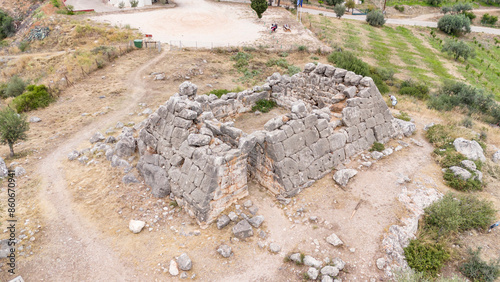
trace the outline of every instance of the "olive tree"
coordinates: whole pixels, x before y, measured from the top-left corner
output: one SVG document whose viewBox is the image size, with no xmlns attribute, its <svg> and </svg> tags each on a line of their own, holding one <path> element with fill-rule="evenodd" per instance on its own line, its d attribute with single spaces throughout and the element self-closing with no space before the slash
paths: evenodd
<svg viewBox="0 0 500 282">
<path fill-rule="evenodd" d="M 8 107 L 6 107 L 0 111 L 0 143 L 9 145 L 10 151 L 10 157 L 14 156 L 14 151 L 13 147 L 16 142 L 20 140 L 27 140 L 27 135 L 26 133 L 29 129 L 29 124 L 26 119 L 26 115 L 22 114 L 17 114 L 15 111 Z"/>
<path fill-rule="evenodd" d="M 471 33 L 470 23 L 470 19 L 462 14 L 445 14 L 438 22 L 438 28 L 445 33 L 458 36 L 463 33 Z"/>
<path fill-rule="evenodd" d="M 257 14 L 258 18 L 262 18 L 262 14 L 267 10 L 268 4 L 266 0 L 251 0 L 251 7 Z"/>
<path fill-rule="evenodd" d="M 333 9 L 336 15 L 339 19 L 345 14 L 346 8 L 344 5 L 338 4 L 337 4 Z"/>
<path fill-rule="evenodd" d="M 366 20 L 370 25 L 375 26 L 383 26 L 385 23 L 385 19 L 383 14 L 382 11 L 378 10 L 373 10 L 368 13 L 366 17 Z"/>
<path fill-rule="evenodd" d="M 474 57 L 475 55 L 474 49 L 467 44 L 463 41 L 459 40 L 460 41 L 452 40 L 447 40 L 444 45 L 442 49 L 442 52 L 446 52 L 451 55 L 453 55 L 455 60 L 458 60 L 461 56 L 465 60 L 466 60 L 470 57 Z"/>
</svg>

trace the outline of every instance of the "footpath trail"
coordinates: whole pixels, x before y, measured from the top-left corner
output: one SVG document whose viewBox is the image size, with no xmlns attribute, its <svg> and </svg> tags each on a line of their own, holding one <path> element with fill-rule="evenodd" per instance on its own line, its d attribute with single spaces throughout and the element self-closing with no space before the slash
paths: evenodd
<svg viewBox="0 0 500 282">
<path fill-rule="evenodd" d="M 427 19 L 430 17 L 427 15 L 422 15 L 417 18 L 409 19 L 390 19 L 392 18 L 387 19 L 386 24 L 403 25 L 415 26 L 432 27 L 437 27 L 437 22 L 427 21 L 420 19 Z M 471 32 L 480 32 L 489 34 L 500 35 L 500 29 L 484 27 L 476 26 L 471 26 Z M 321 13 L 325 16 L 332 17 L 336 17 L 336 13 L 326 11 L 307 8 L 302 8 L 302 11 L 306 13 L 317 15 Z M 344 15 L 343 18 L 363 21 L 367 20 L 365 15 Z"/>
<path fill-rule="evenodd" d="M 129 113 L 146 93 L 145 83 L 142 77 L 143 72 L 160 61 L 168 54 L 164 52 L 131 73 L 128 80 L 128 90 L 124 96 L 122 107 L 110 114 L 97 119 L 90 124 L 82 128 L 48 155 L 38 166 L 37 170 L 42 179 L 39 200 L 45 216 L 45 243 L 41 252 L 24 266 L 23 277 L 26 281 L 48 281 L 140 281 L 141 277 L 134 266 L 129 265 L 111 248 L 109 240 L 101 235 L 98 230 L 83 216 L 79 214 L 65 178 L 64 166 L 62 162 L 69 152 L 80 144 L 84 140 L 88 140 L 93 132 Z"/>
</svg>

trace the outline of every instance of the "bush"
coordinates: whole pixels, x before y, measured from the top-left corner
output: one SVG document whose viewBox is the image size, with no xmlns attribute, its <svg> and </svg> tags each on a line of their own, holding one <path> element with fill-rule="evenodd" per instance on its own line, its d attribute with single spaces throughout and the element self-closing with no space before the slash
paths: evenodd
<svg viewBox="0 0 500 282">
<path fill-rule="evenodd" d="M 383 26 L 385 23 L 386 22 L 383 14 L 382 11 L 378 10 L 374 10 L 369 12 L 366 17 L 366 22 L 373 26 Z"/>
<path fill-rule="evenodd" d="M 130 0 L 129 2 L 132 8 L 133 7 L 134 8 L 138 6 L 139 1 L 137 0 Z"/>
<path fill-rule="evenodd" d="M 29 47 L 29 43 L 27 41 L 23 41 L 21 42 L 20 42 L 18 47 L 21 52 L 25 52 L 28 47 Z"/>
<path fill-rule="evenodd" d="M 118 5 L 119 8 L 122 9 L 125 7 L 125 4 L 122 0 Z"/>
<path fill-rule="evenodd" d="M 468 192 L 475 191 L 481 191 L 483 186 L 482 185 L 482 184 L 479 180 L 475 179 L 476 174 L 472 172 L 471 171 L 472 177 L 466 180 L 462 179 L 457 176 L 455 176 L 453 172 L 449 169 L 447 169 L 443 176 L 448 186 L 449 186 L 459 191 L 464 191 Z"/>
<path fill-rule="evenodd" d="M 266 66 L 269 67 L 276 66 L 284 68 L 288 68 L 289 64 L 286 59 L 281 58 L 279 59 L 270 58 L 266 63 Z"/>
<path fill-rule="evenodd" d="M 26 131 L 30 130 L 29 129 L 29 124 L 26 120 L 26 116 L 24 114 L 18 115 L 13 109 L 6 107 L 0 111 L 0 143 L 8 145 L 10 150 L 10 157 L 14 156 L 14 152 L 13 147 L 16 142 L 20 140 L 26 140 L 27 138 Z"/>
<path fill-rule="evenodd" d="M 268 5 L 266 0 L 251 0 L 251 7 L 257 14 L 258 18 L 262 18 L 262 14 L 267 10 Z"/>
<path fill-rule="evenodd" d="M 293 76 L 295 74 L 301 72 L 301 68 L 294 65 L 290 65 L 289 67 L 288 65 L 288 74 L 289 76 Z"/>
<path fill-rule="evenodd" d="M 474 57 L 475 55 L 474 49 L 467 44 L 463 41 L 459 40 L 447 40 L 444 45 L 442 49 L 442 52 L 447 52 L 448 54 L 453 56 L 456 61 L 461 57 L 465 60 L 466 60 L 470 57 Z"/>
<path fill-rule="evenodd" d="M 15 108 L 19 113 L 37 109 L 38 108 L 42 108 L 48 106 L 55 99 L 49 94 L 45 85 L 30 85 L 26 88 L 27 91 L 13 100 L 12 103 Z"/>
<path fill-rule="evenodd" d="M 427 0 L 427 2 L 429 5 L 437 7 L 440 6 L 443 1 L 444 0 Z"/>
<path fill-rule="evenodd" d="M 372 151 L 376 151 L 381 152 L 385 150 L 385 148 L 384 144 L 378 142 L 374 142 L 372 146 L 369 151 L 372 152 Z"/>
<path fill-rule="evenodd" d="M 307 46 L 303 45 L 299 45 L 301 46 L 297 46 L 299 47 L 297 48 L 299 52 L 307 52 L 308 50 Z"/>
<path fill-rule="evenodd" d="M 411 118 L 408 114 L 408 113 L 401 111 L 396 117 L 396 118 L 406 121 L 411 121 Z"/>
<path fill-rule="evenodd" d="M 498 20 L 498 16 L 492 16 L 487 13 L 483 15 L 480 21 L 482 25 L 494 25 Z"/>
<path fill-rule="evenodd" d="M 345 69 L 349 71 L 353 71 L 355 73 L 359 75 L 366 76 L 370 76 L 370 68 L 368 64 L 364 62 L 352 53 L 347 51 L 341 52 L 332 52 L 328 57 L 328 61 L 336 65 L 337 67 Z"/>
<path fill-rule="evenodd" d="M 425 225 L 424 228 L 428 230 L 439 230 L 443 235 L 475 229 L 486 230 L 495 219 L 496 212 L 491 202 L 485 200 L 481 200 L 474 196 L 470 195 L 462 195 L 451 193 L 446 194 L 443 198 L 435 202 L 425 209 L 424 220 Z"/>
<path fill-rule="evenodd" d="M 472 5 L 469 3 L 458 3 L 452 6 L 452 11 L 458 14 L 460 13 L 464 13 L 473 9 Z"/>
<path fill-rule="evenodd" d="M 453 12 L 453 8 L 449 6 L 446 6 L 441 8 L 441 13 L 445 14 Z"/>
<path fill-rule="evenodd" d="M 326 0 L 327 5 L 334 6 L 342 4 L 345 1 L 341 0 Z"/>
<path fill-rule="evenodd" d="M 221 96 L 226 94 L 230 92 L 229 90 L 225 89 L 214 89 L 212 90 L 208 93 L 206 95 L 214 94 L 215 95 L 219 98 L 221 98 Z"/>
<path fill-rule="evenodd" d="M 472 128 L 474 124 L 472 118 L 469 116 L 468 116 L 464 118 L 461 123 L 462 123 L 463 126 L 467 128 Z"/>
<path fill-rule="evenodd" d="M 444 264 L 444 262 L 451 257 L 442 244 L 436 243 L 425 242 L 419 239 L 410 240 L 410 244 L 404 249 L 404 253 L 409 266 L 416 271 L 423 272 L 428 275 L 433 277 L 437 276 L 437 275 Z"/>
<path fill-rule="evenodd" d="M 488 263 L 480 259 L 480 254 L 481 248 L 479 248 L 475 251 L 469 250 L 469 257 L 467 261 L 463 263 L 460 267 L 460 272 L 465 276 L 470 279 L 474 281 L 478 281 L 493 282 L 500 277 L 500 266 L 499 261 L 493 261 L 488 264 Z"/>
<path fill-rule="evenodd" d="M 281 57 L 287 57 L 289 54 L 287 52 L 283 52 L 278 55 Z"/>
<path fill-rule="evenodd" d="M 339 19 L 345 14 L 346 8 L 345 6 L 341 4 L 336 4 L 338 5 L 335 5 L 333 9 L 336 15 Z"/>
<path fill-rule="evenodd" d="M 469 33 L 471 32 L 470 25 L 470 19 L 465 16 L 461 14 L 460 15 L 456 15 L 446 14 L 438 21 L 438 28 L 442 31 L 448 34 L 450 34 L 458 36 L 462 34 L 463 33 Z"/>
<path fill-rule="evenodd" d="M 345 6 L 348 10 L 348 12 L 350 8 L 351 10 L 352 12 L 355 7 L 356 6 L 354 0 L 347 0 Z"/>
<path fill-rule="evenodd" d="M 402 13 L 403 11 L 404 13 L 405 7 L 403 6 L 395 5 L 394 8 L 398 11 Z"/>
<path fill-rule="evenodd" d="M 54 7 L 59 8 L 60 6 L 59 0 L 51 0 L 51 3 Z"/>
<path fill-rule="evenodd" d="M 0 9 L 0 40 L 1 40 L 9 36 L 15 32 L 15 30 L 12 17 L 10 17 L 7 13 Z"/>
<path fill-rule="evenodd" d="M 20 95 L 24 92 L 24 91 L 27 85 L 27 83 L 17 76 L 13 76 L 8 83 L 3 96 L 1 98 L 16 97 Z"/>
<path fill-rule="evenodd" d="M 257 110 L 263 113 L 267 113 L 268 112 L 273 108 L 277 106 L 276 102 L 272 100 L 260 99 L 262 100 L 258 100 L 254 106 L 252 107 L 252 111 L 257 111 Z"/>
<path fill-rule="evenodd" d="M 385 81 L 392 80 L 394 75 L 394 71 L 393 69 L 383 68 L 378 68 L 374 70 L 371 70 L 372 73 L 375 72 L 379 75 L 381 79 Z"/>
<path fill-rule="evenodd" d="M 401 94 L 407 95 L 420 99 L 424 100 L 429 98 L 429 89 L 426 84 L 416 82 L 410 79 L 402 82 L 398 93 Z"/>
<path fill-rule="evenodd" d="M 464 11 L 466 12 L 461 13 L 464 15 L 472 21 L 472 20 L 476 18 L 476 15 L 472 12 Z"/>
</svg>

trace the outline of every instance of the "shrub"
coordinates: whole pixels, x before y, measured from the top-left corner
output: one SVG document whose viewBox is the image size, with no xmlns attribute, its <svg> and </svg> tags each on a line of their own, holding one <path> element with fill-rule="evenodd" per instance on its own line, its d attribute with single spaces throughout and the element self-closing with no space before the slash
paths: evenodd
<svg viewBox="0 0 500 282">
<path fill-rule="evenodd" d="M 270 58 L 266 63 L 266 66 L 269 67 L 276 66 L 284 68 L 288 68 L 289 64 L 286 59 L 281 58 L 279 59 Z"/>
<path fill-rule="evenodd" d="M 475 281 L 479 281 L 492 282 L 500 277 L 500 266 L 499 261 L 493 261 L 488 264 L 488 263 L 480 259 L 480 254 L 481 248 L 479 248 L 475 251 L 469 250 L 469 257 L 467 261 L 463 263 L 460 267 L 460 272 L 465 276 Z"/>
<path fill-rule="evenodd" d="M 428 129 L 426 133 L 426 137 L 429 141 L 431 143 L 435 146 L 439 148 L 440 147 L 445 147 L 451 145 L 451 144 L 454 140 L 450 135 L 450 133 L 454 131 L 454 127 L 447 127 L 443 125 L 439 124 L 437 124 Z"/>
<path fill-rule="evenodd" d="M 51 0 L 51 3 L 54 7 L 59 8 L 60 6 L 59 0 Z"/>
<path fill-rule="evenodd" d="M 0 111 L 0 143 L 8 145 L 10 150 L 10 157 L 14 156 L 14 152 L 13 147 L 16 142 L 20 140 L 26 140 L 27 138 L 26 131 L 30 130 L 29 129 L 29 124 L 26 120 L 26 116 L 24 114 L 18 115 L 13 109 L 6 107 Z"/>
<path fill-rule="evenodd" d="M 469 33 L 471 32 L 470 25 L 470 19 L 465 16 L 461 14 L 460 15 L 456 15 L 446 14 L 438 21 L 438 28 L 442 31 L 448 34 L 456 35 L 458 36 L 463 33 Z"/>
<path fill-rule="evenodd" d="M 273 108 L 277 106 L 276 102 L 272 100 L 260 99 L 262 100 L 258 100 L 254 106 L 252 107 L 252 111 L 257 111 L 257 110 L 263 113 L 267 113 L 268 112 Z"/>
<path fill-rule="evenodd" d="M 400 94 L 402 94 L 412 96 L 419 99 L 428 99 L 429 97 L 429 89 L 426 84 L 416 82 L 410 79 L 402 82 L 400 86 L 399 93 Z"/>
<path fill-rule="evenodd" d="M 459 13 L 464 13 L 473 9 L 472 5 L 469 3 L 458 3 L 452 6 L 452 11 L 458 14 Z"/>
<path fill-rule="evenodd" d="M 262 18 L 262 14 L 267 10 L 268 5 L 266 0 L 251 0 L 251 8 L 256 12 L 259 19 Z"/>
<path fill-rule="evenodd" d="M 428 275 L 435 277 L 437 275 L 444 264 L 445 261 L 449 259 L 450 256 L 442 244 L 436 243 L 425 242 L 419 239 L 410 240 L 410 244 L 404 249 L 404 253 L 409 266 L 416 271 L 423 272 Z"/>
<path fill-rule="evenodd" d="M 384 144 L 378 142 L 374 142 L 372 146 L 369 151 L 376 151 L 381 152 L 385 150 L 385 148 Z"/>
<path fill-rule="evenodd" d="M 437 7 L 440 6 L 443 1 L 444 0 L 427 0 L 427 2 L 429 5 Z"/>
<path fill-rule="evenodd" d="M 385 23 L 385 19 L 383 14 L 382 11 L 378 10 L 374 10 L 369 12 L 366 17 L 366 22 L 373 26 L 383 26 Z"/>
<path fill-rule="evenodd" d="M 18 47 L 21 52 L 25 52 L 28 47 L 29 47 L 29 43 L 27 41 L 24 41 L 20 42 L 20 43 Z"/>
<path fill-rule="evenodd" d="M 479 229 L 486 230 L 491 222 L 495 220 L 496 212 L 491 202 L 485 200 L 481 200 L 472 195 L 462 195 L 451 193 L 447 193 L 443 198 L 435 202 L 425 209 L 424 220 L 426 229 L 431 229 L 438 230 L 446 235 L 447 234 L 460 232 L 475 229 Z"/>
<path fill-rule="evenodd" d="M 230 57 L 231 60 L 236 61 L 240 60 L 241 59 L 247 60 L 247 61 L 251 59 L 252 57 L 252 55 L 248 53 L 242 52 L 238 52 L 237 54 Z"/>
<path fill-rule="evenodd" d="M 8 83 L 4 93 L 3 98 L 12 97 L 16 97 L 22 94 L 27 86 L 27 82 L 26 82 L 17 76 L 13 76 Z"/>
<path fill-rule="evenodd" d="M 342 4 L 345 1 L 341 0 L 326 0 L 327 5 L 334 6 Z"/>
<path fill-rule="evenodd" d="M 281 57 L 287 57 L 289 54 L 287 52 L 283 52 L 278 55 Z"/>
<path fill-rule="evenodd" d="M 121 2 L 119 2 L 118 6 L 121 10 L 122 9 L 125 7 L 125 4 L 122 0 Z"/>
<path fill-rule="evenodd" d="M 27 91 L 13 100 L 12 103 L 15 108 L 19 113 L 37 109 L 41 107 L 42 108 L 48 106 L 55 99 L 49 94 L 45 85 L 30 85 L 26 88 Z"/>
<path fill-rule="evenodd" d="M 483 15 L 480 21 L 482 25 L 494 25 L 498 20 L 498 16 L 492 16 L 487 13 Z"/>
<path fill-rule="evenodd" d="M 307 52 L 308 50 L 307 46 L 303 45 L 299 45 L 301 46 L 297 46 L 299 47 L 297 48 L 299 52 Z"/>
<path fill-rule="evenodd" d="M 15 32 L 15 30 L 13 22 L 13 18 L 8 15 L 7 13 L 0 9 L 0 40 L 1 40 L 9 36 Z"/>
<path fill-rule="evenodd" d="M 341 52 L 332 52 L 328 57 L 328 61 L 336 65 L 337 67 L 352 71 L 359 75 L 366 76 L 370 76 L 370 69 L 368 64 L 364 62 L 352 53 L 347 51 Z"/>
<path fill-rule="evenodd" d="M 138 0 L 129 0 L 129 2 L 131 6 L 132 7 L 134 8 L 138 6 L 139 2 Z"/>
<path fill-rule="evenodd" d="M 396 117 L 396 118 L 406 121 L 411 121 L 411 118 L 408 114 L 408 113 L 401 111 Z"/>
<path fill-rule="evenodd" d="M 442 49 L 442 52 L 447 52 L 448 54 L 453 56 L 455 60 L 458 60 L 461 56 L 465 60 L 466 60 L 470 57 L 474 57 L 475 55 L 474 49 L 467 44 L 463 41 L 459 40 L 447 40 L 444 45 Z"/>
<path fill-rule="evenodd" d="M 345 14 L 346 8 L 347 7 L 341 4 L 336 4 L 338 5 L 335 5 L 333 9 L 338 19 L 339 17 L 339 19 Z"/>
<path fill-rule="evenodd" d="M 394 8 L 398 11 L 402 13 L 403 11 L 404 13 L 405 7 L 403 6 L 395 5 Z"/>
<path fill-rule="evenodd" d="M 469 116 L 468 116 L 464 118 L 461 123 L 462 123 L 463 126 L 467 128 L 472 128 L 474 124 L 472 118 Z"/>
<path fill-rule="evenodd" d="M 371 70 L 372 73 L 375 72 L 379 75 L 381 79 L 385 81 L 390 80 L 392 80 L 394 75 L 394 71 L 393 69 L 385 68 L 378 68 L 374 70 Z"/>
<path fill-rule="evenodd" d="M 295 74 L 301 72 L 301 68 L 294 65 L 290 65 L 289 67 L 288 65 L 288 74 L 289 76 L 293 76 Z"/>
<path fill-rule="evenodd" d="M 207 92 L 207 95 L 213 94 L 217 96 L 219 98 L 221 98 L 221 96 L 226 94 L 230 92 L 229 90 L 225 89 L 215 89 L 211 90 L 208 94 Z"/>
<path fill-rule="evenodd" d="M 351 10 L 352 12 L 355 7 L 356 6 L 354 0 L 347 0 L 345 6 L 348 10 L 348 12 L 350 8 Z"/>
<path fill-rule="evenodd" d="M 468 191 L 466 192 L 475 191 L 481 191 L 482 189 L 482 184 L 479 180 L 475 179 L 474 179 L 476 175 L 475 173 L 470 173 L 472 174 L 471 178 L 465 180 L 454 175 L 454 173 L 449 169 L 447 169 L 443 176 L 448 186 L 449 186 L 459 191 Z"/>
<path fill-rule="evenodd" d="M 464 15 L 472 21 L 472 20 L 476 18 L 476 15 L 472 12 L 464 11 L 466 12 L 461 13 Z"/>
<path fill-rule="evenodd" d="M 453 8 L 449 6 L 446 6 L 441 8 L 441 13 L 445 14 L 450 13 L 453 11 Z"/>
</svg>

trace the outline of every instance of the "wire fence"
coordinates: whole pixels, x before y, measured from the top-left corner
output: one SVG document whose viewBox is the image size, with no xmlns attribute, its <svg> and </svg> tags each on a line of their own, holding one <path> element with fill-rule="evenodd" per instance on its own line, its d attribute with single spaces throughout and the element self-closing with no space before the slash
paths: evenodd
<svg viewBox="0 0 500 282">
<path fill-rule="evenodd" d="M 201 50 L 216 50 L 214 49 L 232 50 L 236 49 L 251 50 L 259 49 L 261 50 L 278 51 L 289 52 L 296 51 L 315 52 L 319 52 L 323 53 L 331 51 L 328 47 L 321 46 L 310 44 L 306 45 L 294 44 L 284 44 L 279 42 L 260 44 L 245 44 L 245 43 L 236 45 L 227 43 L 214 42 L 192 41 L 186 41 L 172 40 L 168 42 L 168 47 L 170 51 L 180 51 Z"/>
</svg>

